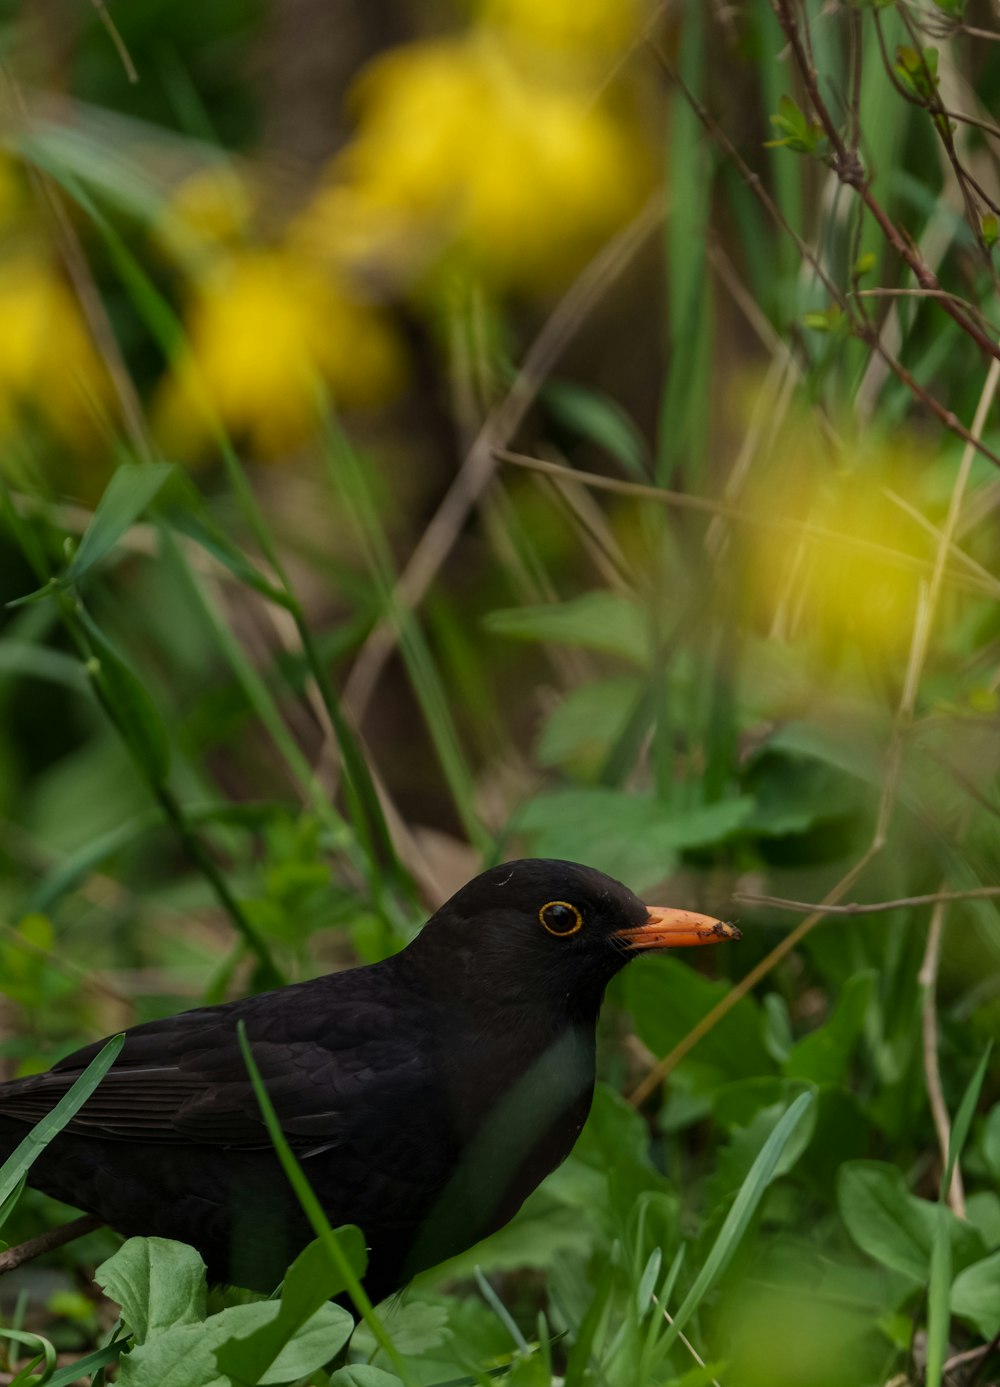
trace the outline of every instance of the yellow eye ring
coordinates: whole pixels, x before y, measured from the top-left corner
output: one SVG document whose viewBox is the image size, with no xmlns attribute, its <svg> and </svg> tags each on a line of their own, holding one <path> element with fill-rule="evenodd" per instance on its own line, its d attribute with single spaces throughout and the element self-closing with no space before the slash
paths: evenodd
<svg viewBox="0 0 1000 1387">
<path fill-rule="evenodd" d="M 539 921 L 548 932 L 557 937 L 564 937 L 574 934 L 582 927 L 583 921 L 579 909 L 570 902 L 562 901 L 550 901 L 541 907 L 538 913 Z M 557 917 L 551 923 L 546 917 L 550 912 Z M 565 911 L 570 913 L 567 918 Z"/>
</svg>

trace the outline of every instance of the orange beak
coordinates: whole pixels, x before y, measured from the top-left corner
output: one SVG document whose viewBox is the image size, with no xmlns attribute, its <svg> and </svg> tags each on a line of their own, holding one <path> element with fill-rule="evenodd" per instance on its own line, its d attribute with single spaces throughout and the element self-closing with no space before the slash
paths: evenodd
<svg viewBox="0 0 1000 1387">
<path fill-rule="evenodd" d="M 696 946 L 741 939 L 741 932 L 733 925 L 702 914 L 684 910 L 650 906 L 647 921 L 642 925 L 616 932 L 616 938 L 624 940 L 629 948 L 640 950 Z"/>
</svg>

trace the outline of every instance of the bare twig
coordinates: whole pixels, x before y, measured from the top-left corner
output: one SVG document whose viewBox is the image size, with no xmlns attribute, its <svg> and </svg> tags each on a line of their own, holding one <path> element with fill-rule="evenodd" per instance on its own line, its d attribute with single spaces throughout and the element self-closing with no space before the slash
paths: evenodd
<svg viewBox="0 0 1000 1387">
<path fill-rule="evenodd" d="M 133 84 L 138 83 L 139 75 L 126 45 L 103 0 L 91 0 L 93 5 L 117 52 L 129 82 Z"/>
<path fill-rule="evenodd" d="M 922 1040 L 924 1071 L 929 1103 L 939 1144 L 942 1166 L 946 1169 L 949 1153 L 951 1128 L 950 1119 L 942 1090 L 938 1057 L 938 1028 L 936 998 L 936 987 L 943 929 L 947 903 L 940 899 L 935 905 L 932 913 L 924 956 L 918 975 L 918 981 L 922 990 Z M 965 1211 L 964 1189 L 959 1164 L 955 1161 L 948 1192 L 948 1203 L 957 1217 L 964 1217 Z"/>
<path fill-rule="evenodd" d="M 651 43 L 652 50 L 669 78 L 689 103 L 710 137 L 737 169 L 747 186 L 781 230 L 793 241 L 804 262 L 808 263 L 834 303 L 841 309 L 852 333 L 869 347 L 921 405 L 936 417 L 943 426 L 973 446 L 996 466 L 1000 466 L 1000 455 L 972 435 L 953 412 L 945 407 L 919 383 L 908 369 L 888 350 L 872 323 L 860 313 L 860 304 L 848 298 L 830 276 L 814 251 L 792 227 L 757 175 L 745 161 L 733 143 L 684 81 L 663 52 Z M 936 281 L 928 287 L 940 289 Z"/>
<path fill-rule="evenodd" d="M 658 193 L 629 225 L 594 258 L 558 304 L 525 357 L 519 373 L 505 397 L 490 411 L 458 472 L 399 577 L 390 604 L 390 613 L 375 626 L 361 649 L 345 685 L 344 700 L 360 724 L 373 691 L 399 635 L 394 611 L 418 607 L 450 552 L 468 516 L 494 475 L 497 449 L 505 448 L 522 422 L 553 365 L 600 298 L 625 269 L 665 215 L 662 195 Z"/>
<path fill-rule="evenodd" d="M 824 901 L 723 997 L 669 1053 L 657 1062 L 628 1097 L 635 1106 L 644 1101 L 697 1043 L 824 918 L 830 905 L 836 905 L 886 844 L 901 771 L 904 736 L 911 723 L 942 586 L 948 550 L 954 540 L 976 440 L 983 428 L 1000 379 L 1000 363 L 995 359 L 991 363 L 970 432 L 970 445 L 965 448 L 953 488 L 946 520 L 941 532 L 931 576 L 922 593 L 911 639 L 904 686 L 896 712 L 873 836 L 869 846 L 857 861 L 831 889 Z"/>
<path fill-rule="evenodd" d="M 668 1054 L 655 1063 L 640 1082 L 627 1096 L 629 1102 L 636 1106 L 645 1101 L 676 1066 L 729 1012 L 745 996 L 789 953 L 793 950 L 824 916 L 830 906 L 848 891 L 883 845 L 873 843 L 829 893 L 822 905 L 804 920 L 735 985 L 673 1048 Z"/>
<path fill-rule="evenodd" d="M 7 1249 L 0 1254 L 0 1275 L 13 1270 L 34 1259 L 81 1237 L 102 1226 L 102 1220 L 90 1215 L 85 1215 Z"/>
<path fill-rule="evenodd" d="M 702 1369 L 706 1368 L 705 1362 L 693 1345 L 682 1331 L 678 1331 L 678 1336 L 681 1342 Z M 673 1325 L 674 1319 L 664 1307 L 660 1306 L 663 1317 L 669 1325 Z M 713 1387 L 722 1387 L 714 1376 L 709 1379 Z M 654 1304 L 659 1305 L 659 1299 L 654 1294 L 653 1299 Z"/>
<path fill-rule="evenodd" d="M 975 888 L 961 891 L 945 891 L 915 895 L 877 902 L 836 904 L 805 902 L 769 895 L 737 892 L 732 899 L 741 904 L 755 907 L 797 912 L 819 912 L 823 914 L 851 917 L 890 912 L 894 910 L 970 900 L 990 899 L 1000 897 L 1000 886 Z"/>
<path fill-rule="evenodd" d="M 896 226 L 875 197 L 860 157 L 846 146 L 820 91 L 818 77 L 804 46 L 800 30 L 789 0 L 772 0 L 772 7 L 788 42 L 814 112 L 831 146 L 830 166 L 844 185 L 853 188 L 877 224 L 887 242 L 911 271 L 922 288 L 937 291 L 942 287 L 936 276 L 913 245 Z M 961 329 L 989 356 L 1000 361 L 1000 345 L 990 337 L 951 300 L 945 298 L 936 300 Z"/>
<path fill-rule="evenodd" d="M 748 511 L 735 504 L 652 485 L 609 477 L 506 449 L 498 449 L 495 456 L 510 464 L 633 499 L 652 501 L 665 506 L 693 510 L 798 537 L 803 535 L 830 542 L 870 555 L 896 567 L 915 573 L 928 574 L 932 571 L 932 562 L 866 538 L 803 520 Z M 948 576 L 955 586 L 995 597 L 1000 595 L 1000 582 L 953 544 L 950 551 L 969 571 L 964 575 L 952 571 Z M 941 532 L 923 517 L 913 519 L 939 540 Z"/>
</svg>

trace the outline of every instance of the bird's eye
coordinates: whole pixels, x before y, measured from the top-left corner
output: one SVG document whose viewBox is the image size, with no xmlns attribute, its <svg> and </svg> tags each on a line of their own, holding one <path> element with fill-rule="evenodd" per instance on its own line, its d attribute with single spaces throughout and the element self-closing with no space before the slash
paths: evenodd
<svg viewBox="0 0 1000 1387">
<path fill-rule="evenodd" d="M 571 935 L 580 929 L 583 923 L 580 911 L 573 904 L 563 901 L 552 901 L 542 906 L 539 912 L 539 920 L 548 932 L 557 936 Z"/>
</svg>

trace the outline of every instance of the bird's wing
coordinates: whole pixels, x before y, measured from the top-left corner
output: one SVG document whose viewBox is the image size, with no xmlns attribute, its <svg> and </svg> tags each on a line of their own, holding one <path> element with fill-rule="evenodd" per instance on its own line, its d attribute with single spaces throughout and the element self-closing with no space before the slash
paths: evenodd
<svg viewBox="0 0 1000 1387">
<path fill-rule="evenodd" d="M 302 1152 L 348 1140 L 372 1104 L 392 1104 L 396 1096 L 425 1085 L 427 1057 L 409 1025 L 402 1026 L 394 995 L 342 987 L 332 977 L 237 1003 L 205 1008 L 132 1028 L 114 1065 L 65 1130 L 76 1135 L 137 1142 L 205 1144 L 246 1149 L 271 1145 L 238 1043 L 237 1022 L 244 1019 L 251 1049 L 286 1136 Z M 100 1042 L 72 1054 L 47 1073 L 0 1086 L 0 1113 L 31 1123 L 40 1120 L 68 1090 L 100 1048 Z"/>
</svg>

